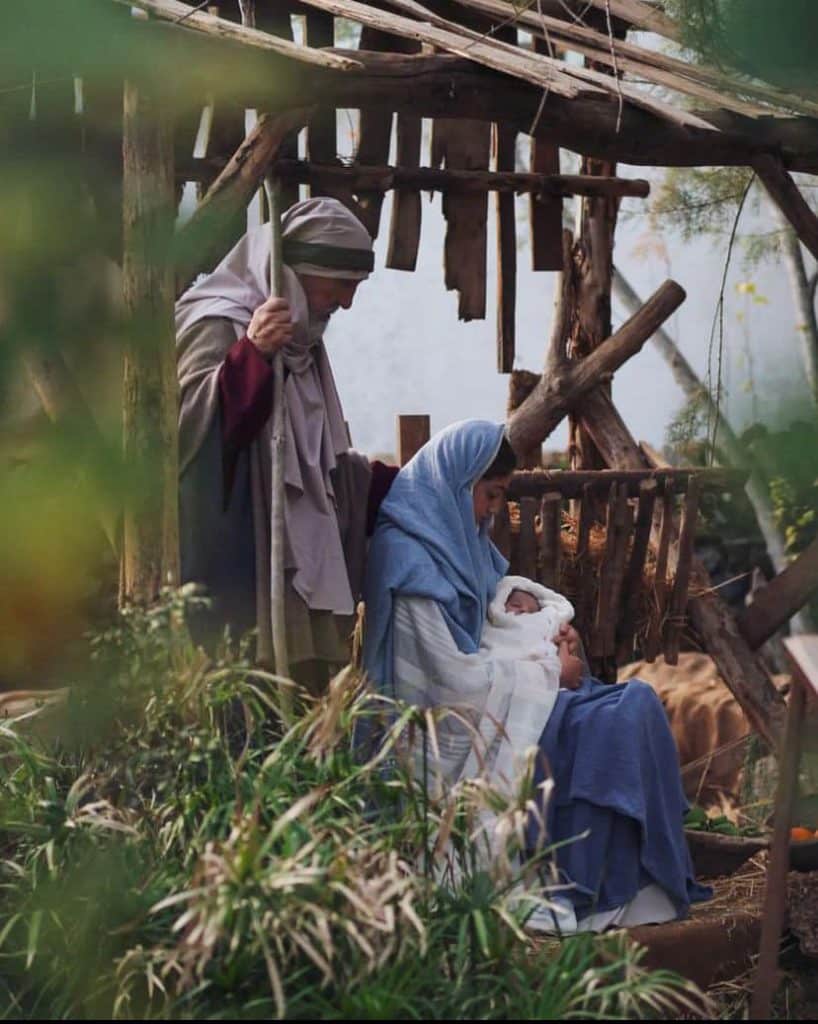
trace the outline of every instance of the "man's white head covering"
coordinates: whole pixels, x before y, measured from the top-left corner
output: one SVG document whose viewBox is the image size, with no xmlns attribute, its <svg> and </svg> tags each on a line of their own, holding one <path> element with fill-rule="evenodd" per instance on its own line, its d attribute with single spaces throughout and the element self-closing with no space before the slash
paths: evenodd
<svg viewBox="0 0 818 1024">
<path fill-rule="evenodd" d="M 372 239 L 357 217 L 337 199 L 320 197 L 295 204 L 282 216 L 284 271 L 283 298 L 288 302 L 293 323 L 293 337 L 282 350 L 286 372 L 285 453 L 287 568 L 294 570 L 293 585 L 309 607 L 348 615 L 354 608 L 337 521 L 331 474 L 338 456 L 349 450 L 348 437 L 341 405 L 321 336 L 326 321 L 311 321 L 305 292 L 296 276 L 300 273 L 359 280 L 368 276 L 373 266 Z M 176 303 L 176 334 L 184 421 L 186 389 L 190 391 L 198 379 L 206 376 L 209 398 L 206 417 L 198 418 L 192 429 L 183 431 L 192 438 L 180 453 L 182 472 L 196 453 L 218 405 L 218 386 L 211 365 L 202 353 L 187 349 L 187 330 L 206 317 L 232 319 L 237 339 L 244 335 L 253 314 L 270 296 L 270 227 L 265 224 L 246 233 L 210 274 L 201 277 Z M 272 444 L 269 422 L 255 444 Z M 263 462 L 266 474 L 270 462 L 269 455 Z M 269 494 L 269 480 L 263 485 Z"/>
</svg>

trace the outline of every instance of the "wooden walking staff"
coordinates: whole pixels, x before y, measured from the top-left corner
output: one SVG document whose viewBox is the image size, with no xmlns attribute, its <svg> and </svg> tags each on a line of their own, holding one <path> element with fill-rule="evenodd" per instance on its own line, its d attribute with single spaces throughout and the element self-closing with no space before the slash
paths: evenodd
<svg viewBox="0 0 818 1024">
<path fill-rule="evenodd" d="M 285 530 L 284 507 L 285 412 L 283 355 L 280 349 L 273 356 L 274 386 L 273 413 L 273 443 L 271 517 L 271 596 L 272 632 L 276 671 L 278 675 L 289 677 L 285 614 Z M 271 296 L 281 296 L 283 292 L 283 271 L 281 225 L 281 184 L 269 173 L 264 180 L 270 220 L 271 247 L 270 254 L 270 274 Z M 289 691 L 285 691 L 284 698 L 290 698 Z M 284 706 L 287 712 L 292 708 Z"/>
</svg>

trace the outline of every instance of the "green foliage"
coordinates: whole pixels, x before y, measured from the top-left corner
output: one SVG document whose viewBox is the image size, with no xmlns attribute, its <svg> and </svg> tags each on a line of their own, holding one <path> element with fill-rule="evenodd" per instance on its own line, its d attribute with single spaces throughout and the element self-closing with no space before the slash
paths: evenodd
<svg viewBox="0 0 818 1024">
<path fill-rule="evenodd" d="M 472 836 L 480 813 L 490 805 L 496 814 L 516 816 L 532 793 L 525 779 L 513 801 L 473 784 L 437 802 L 423 795 L 407 773 L 383 768 L 393 740 L 431 727 L 429 718 L 409 708 L 388 707 L 388 741 L 380 754 L 365 762 L 352 743 L 353 731 L 384 712 L 385 704 L 367 693 L 351 669 L 339 675 L 321 701 L 303 698 L 298 721 L 284 734 L 276 708 L 284 682 L 239 661 L 209 662 L 190 642 L 183 621 L 188 594 L 175 594 L 152 613 L 134 611 L 95 641 L 89 671 L 56 719 L 52 710 L 0 728 L 0 832 L 3 848 L 0 866 L 0 1003 L 5 1016 L 55 1018 L 247 1018 L 283 1016 L 293 1019 L 534 1019 L 655 1016 L 702 1004 L 694 989 L 674 976 L 643 970 L 640 951 L 621 935 L 602 939 L 584 936 L 557 945 L 532 941 L 520 930 L 528 911 L 513 895 L 516 878 L 508 867 L 477 859 Z M 456 862 L 456 884 L 435 881 Z"/>
</svg>

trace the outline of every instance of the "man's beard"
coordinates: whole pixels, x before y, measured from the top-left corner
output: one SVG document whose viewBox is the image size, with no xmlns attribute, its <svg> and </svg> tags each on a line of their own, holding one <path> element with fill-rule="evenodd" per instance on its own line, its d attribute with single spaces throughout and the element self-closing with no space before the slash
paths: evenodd
<svg viewBox="0 0 818 1024">
<path fill-rule="evenodd" d="M 321 342 L 331 315 L 330 313 L 323 317 L 310 317 L 308 332 L 311 347 L 317 346 Z"/>
</svg>

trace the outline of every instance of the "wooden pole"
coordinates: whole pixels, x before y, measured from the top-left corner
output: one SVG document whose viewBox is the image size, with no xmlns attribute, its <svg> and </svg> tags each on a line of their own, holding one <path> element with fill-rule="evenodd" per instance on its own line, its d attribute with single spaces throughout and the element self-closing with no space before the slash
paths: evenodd
<svg viewBox="0 0 818 1024">
<path fill-rule="evenodd" d="M 795 231 L 799 239 L 809 250 L 814 258 L 818 259 L 818 218 L 806 201 L 792 178 L 779 158 L 768 154 L 757 156 L 752 162 L 752 166 L 770 196 Z"/>
<path fill-rule="evenodd" d="M 285 409 L 283 357 L 280 350 L 274 354 L 273 439 L 271 517 L 271 603 L 273 644 L 277 674 L 289 678 L 289 663 L 287 645 L 285 613 L 285 524 L 284 511 Z M 279 183 L 268 174 L 264 181 L 270 219 L 271 246 L 270 257 L 271 296 L 283 295 L 283 275 L 281 229 L 281 199 Z M 282 701 L 286 715 L 292 711 L 289 691 L 283 690 Z"/>
<path fill-rule="evenodd" d="M 398 434 L 398 461 L 400 466 L 406 465 L 417 452 L 430 438 L 430 417 L 424 414 L 419 415 L 399 415 L 397 424 Z"/>
<path fill-rule="evenodd" d="M 783 627 L 795 613 L 801 609 L 812 594 L 818 590 L 818 539 L 815 539 L 788 567 L 757 592 L 752 604 L 738 616 L 738 626 L 751 648 L 757 649 L 779 629 Z"/>
<path fill-rule="evenodd" d="M 125 357 L 123 442 L 130 483 L 124 518 L 120 601 L 146 603 L 155 600 L 163 586 L 179 583 L 177 392 L 174 315 L 174 279 L 170 256 L 175 200 L 172 130 L 166 104 L 144 84 L 127 81 L 124 90 L 123 147 L 124 297 L 131 328 Z"/>
</svg>

